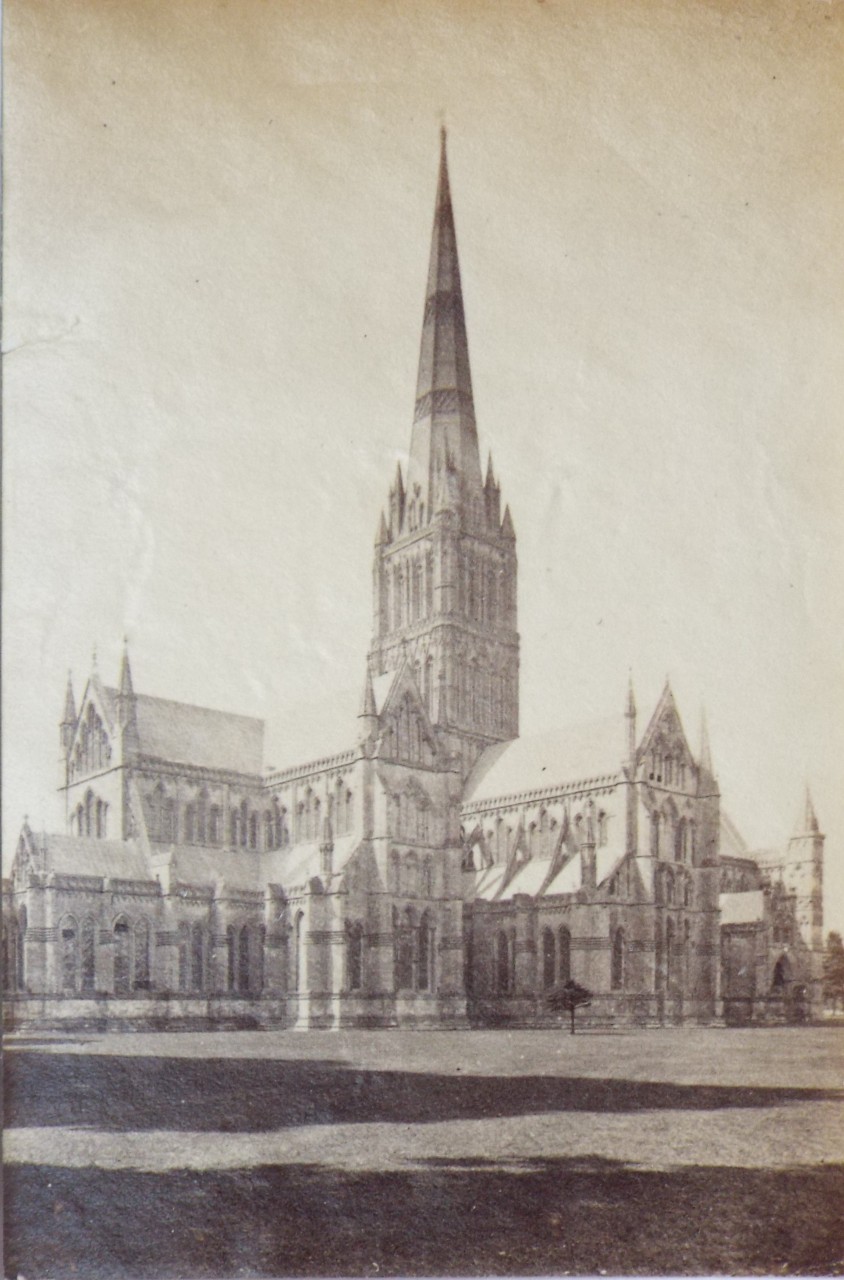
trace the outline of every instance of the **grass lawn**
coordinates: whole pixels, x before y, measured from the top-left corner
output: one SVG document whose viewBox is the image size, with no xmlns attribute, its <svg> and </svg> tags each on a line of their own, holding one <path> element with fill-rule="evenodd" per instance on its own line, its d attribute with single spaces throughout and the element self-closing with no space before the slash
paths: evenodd
<svg viewBox="0 0 844 1280">
<path fill-rule="evenodd" d="M 392 1033 L 168 1033 L 76 1038 L 10 1036 L 6 1061 L 6 1275 L 143 1277 L 432 1274 L 839 1274 L 844 1268 L 844 1122 L 841 1109 L 844 1030 L 830 1027 L 757 1030 L 680 1029 L 571 1036 L 547 1031 Z"/>
</svg>

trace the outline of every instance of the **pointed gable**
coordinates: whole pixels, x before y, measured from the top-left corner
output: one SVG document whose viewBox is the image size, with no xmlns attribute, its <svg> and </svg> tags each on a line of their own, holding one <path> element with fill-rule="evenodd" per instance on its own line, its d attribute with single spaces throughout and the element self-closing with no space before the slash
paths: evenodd
<svg viewBox="0 0 844 1280">
<path fill-rule="evenodd" d="M 427 509 L 449 506 L 459 498 L 459 487 L 450 483 L 455 475 L 480 495 L 482 483 L 461 282 L 447 164 L 445 130 L 441 136 L 440 166 L 425 303 L 408 476 L 408 493 L 418 492 Z"/>
<path fill-rule="evenodd" d="M 409 664 L 405 661 L 398 671 L 387 673 L 372 682 L 382 728 L 377 754 L 383 758 L 405 763 L 420 763 L 431 766 L 436 762 L 439 753 L 435 734 Z"/>
<path fill-rule="evenodd" d="M 694 767 L 694 760 L 685 735 L 670 685 L 667 680 L 663 691 L 637 750 L 637 760 L 643 767 L 646 780 L 662 783 L 678 782 L 677 770 L 685 771 Z"/>
</svg>

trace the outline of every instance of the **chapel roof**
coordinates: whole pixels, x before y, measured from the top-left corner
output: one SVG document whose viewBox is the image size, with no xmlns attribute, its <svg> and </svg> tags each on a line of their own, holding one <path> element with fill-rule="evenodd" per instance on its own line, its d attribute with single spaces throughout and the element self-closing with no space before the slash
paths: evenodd
<svg viewBox="0 0 844 1280">
<path fill-rule="evenodd" d="M 45 870 L 49 873 L 135 880 L 150 880 L 154 878 L 147 860 L 138 842 L 73 836 L 58 833 L 36 833 L 28 832 L 28 841 L 37 853 L 45 853 Z"/>
<path fill-rule="evenodd" d="M 141 753 L 165 760 L 246 774 L 260 774 L 263 763 L 264 722 L 260 719 L 145 695 L 136 695 L 138 735 Z"/>
</svg>

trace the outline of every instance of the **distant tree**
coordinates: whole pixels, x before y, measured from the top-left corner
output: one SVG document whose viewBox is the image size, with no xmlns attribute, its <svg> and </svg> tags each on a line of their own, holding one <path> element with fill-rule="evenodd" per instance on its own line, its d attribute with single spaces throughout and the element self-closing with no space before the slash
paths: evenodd
<svg viewBox="0 0 844 1280">
<path fill-rule="evenodd" d="M 575 1034 L 575 1015 L 578 1007 L 586 1007 L 591 1004 L 592 994 L 589 990 L 570 979 L 565 983 L 553 989 L 547 996 L 547 1002 L 550 1008 L 557 1012 L 570 1012 L 570 1028 L 571 1034 Z"/>
<path fill-rule="evenodd" d="M 831 931 L 827 937 L 823 960 L 823 990 L 825 1003 L 832 1008 L 833 1013 L 837 1011 L 839 1000 L 844 1006 L 844 942 L 839 932 Z"/>
</svg>

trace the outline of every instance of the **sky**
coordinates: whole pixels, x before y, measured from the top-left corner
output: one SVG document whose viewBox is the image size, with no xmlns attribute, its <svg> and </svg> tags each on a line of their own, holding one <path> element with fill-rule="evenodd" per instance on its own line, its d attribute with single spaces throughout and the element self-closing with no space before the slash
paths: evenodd
<svg viewBox="0 0 844 1280">
<path fill-rule="evenodd" d="M 441 126 L 446 127 L 481 450 L 490 451 L 518 532 L 522 731 L 547 729 L 620 711 L 632 671 L 643 730 L 668 676 L 694 750 L 704 706 L 724 806 L 752 847 L 781 844 L 793 829 L 808 781 L 827 842 L 826 925 L 844 928 L 844 515 L 844 305 L 840 228 L 844 199 L 844 5 L 838 0 L 542 0 L 288 3 L 263 0 L 6 1 L 5 21 L 3 851 L 7 864 L 24 813 L 36 827 L 57 828 L 58 729 L 68 668 L 79 698 L 95 651 L 103 681 L 114 684 L 125 634 L 139 691 L 265 717 L 278 739 L 294 707 L 362 683 L 370 632 L 372 539 L 395 467 L 409 445 Z"/>
</svg>

